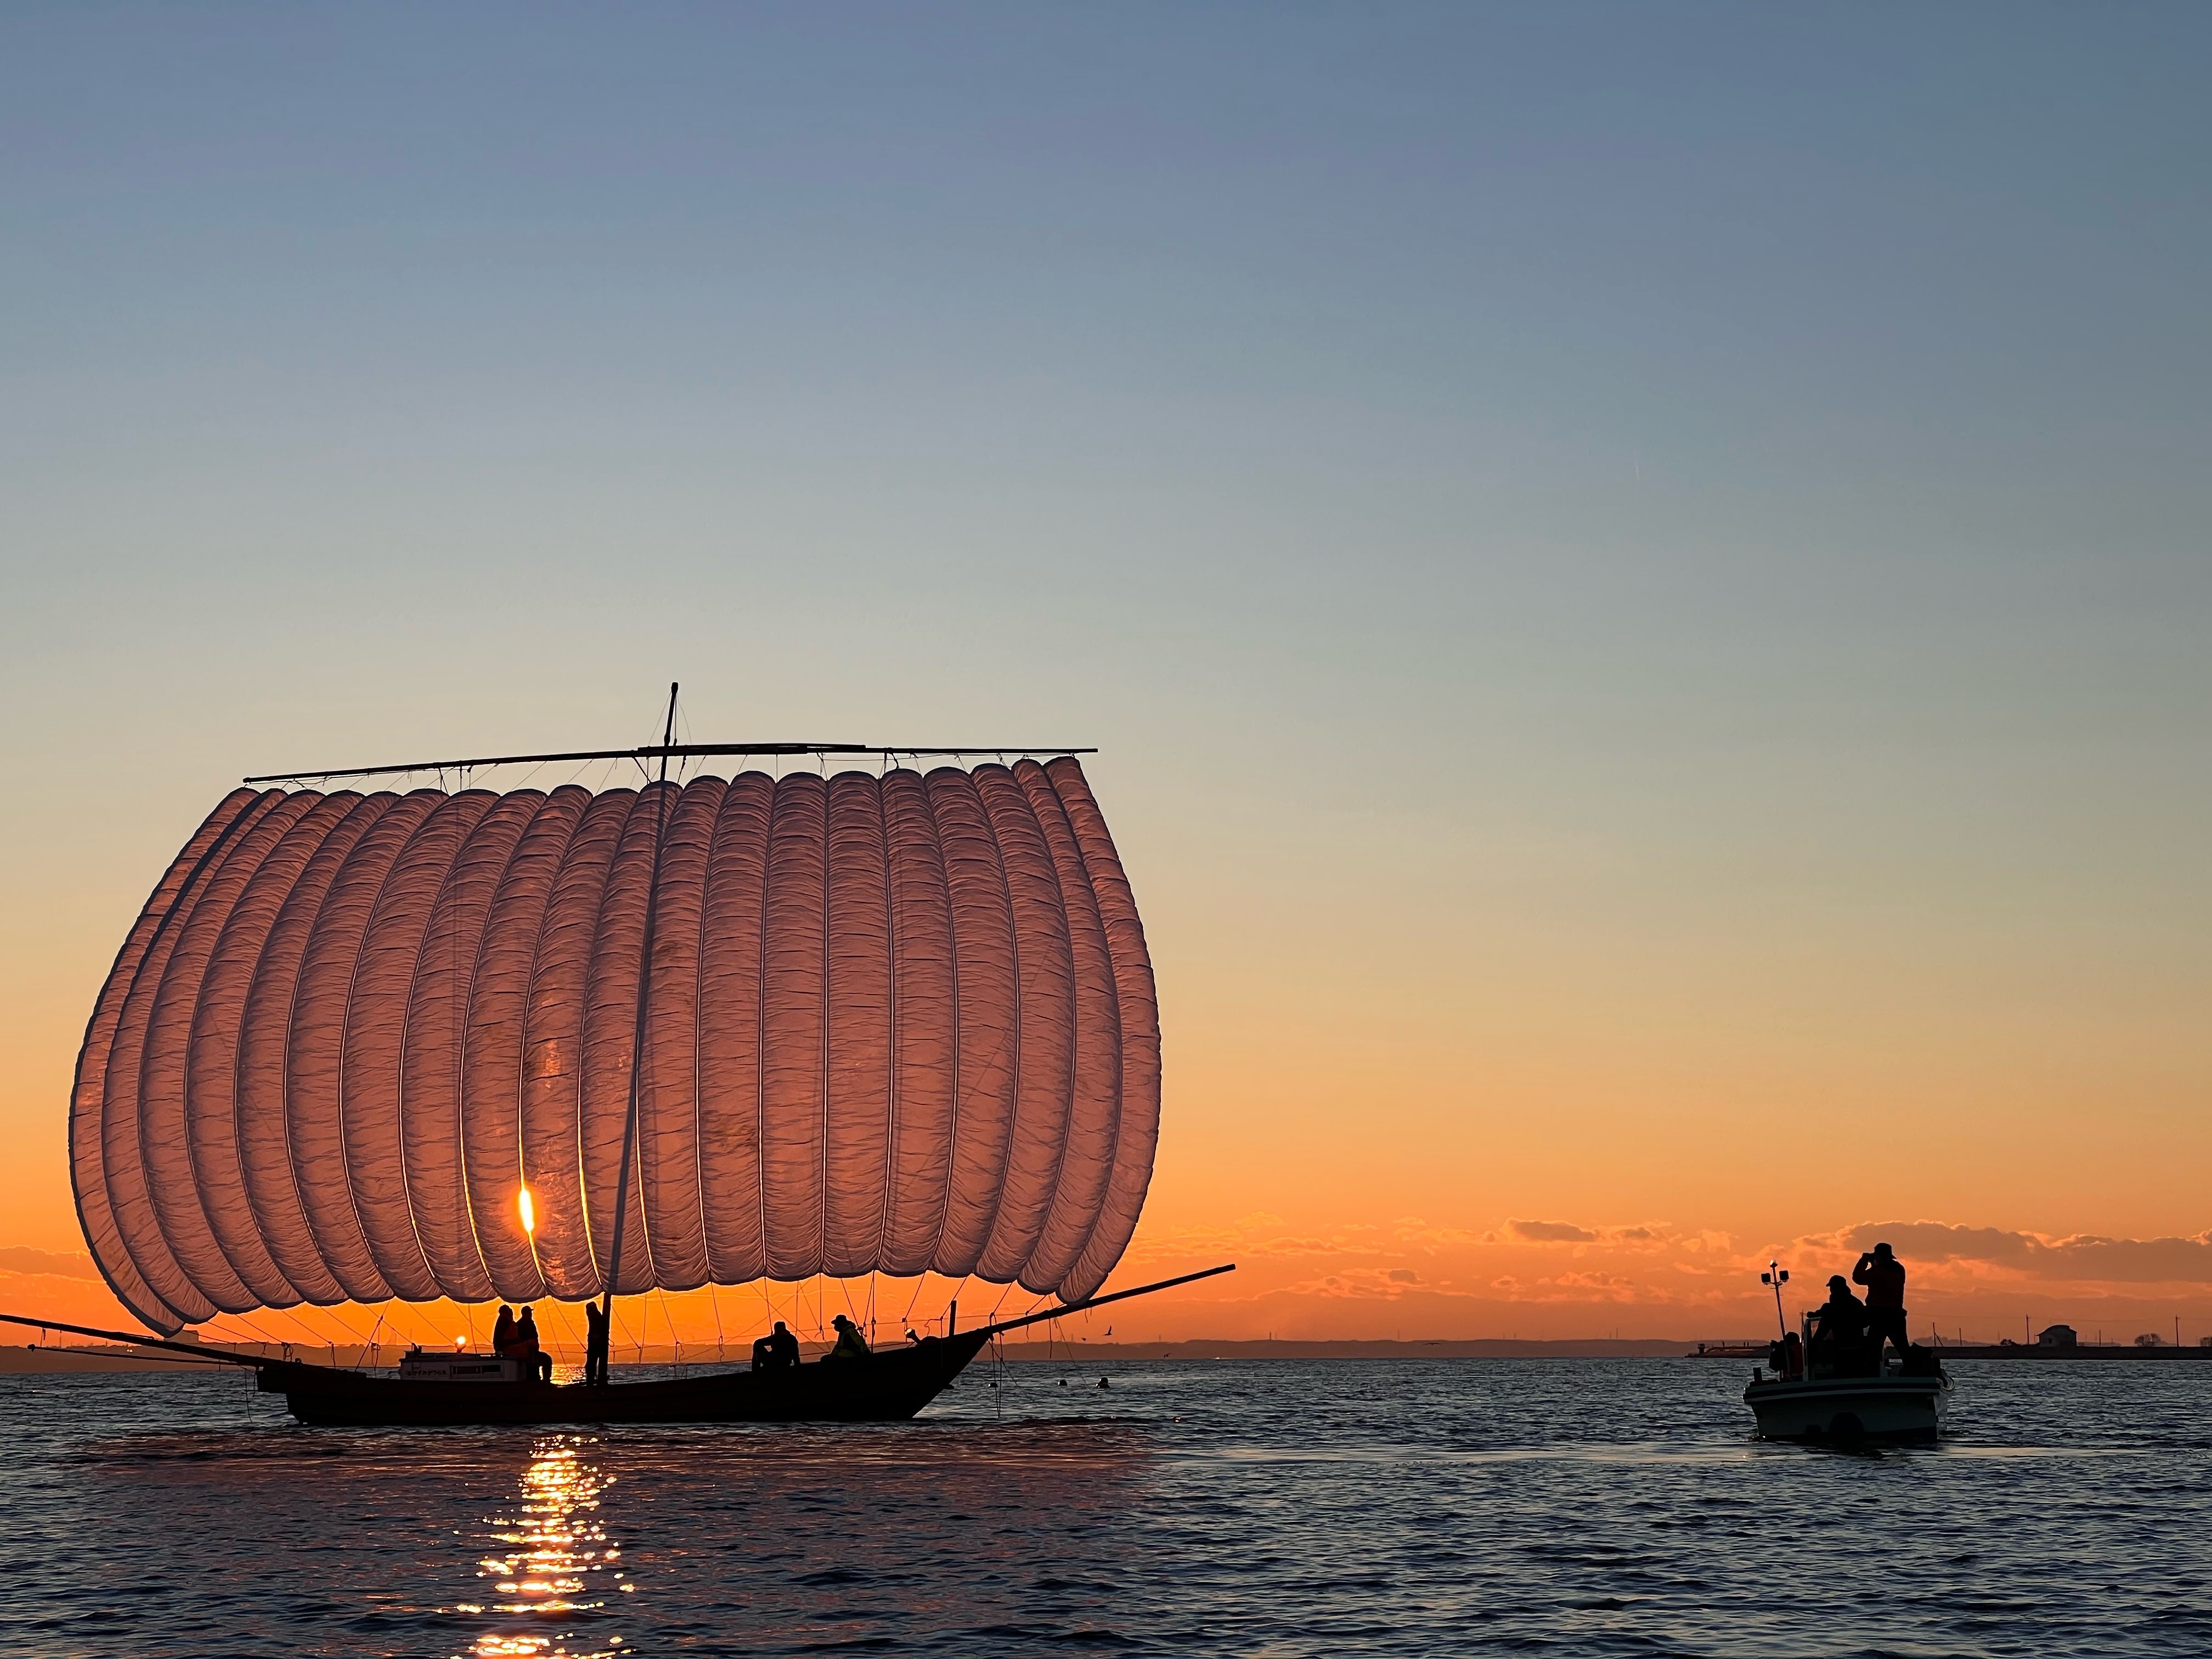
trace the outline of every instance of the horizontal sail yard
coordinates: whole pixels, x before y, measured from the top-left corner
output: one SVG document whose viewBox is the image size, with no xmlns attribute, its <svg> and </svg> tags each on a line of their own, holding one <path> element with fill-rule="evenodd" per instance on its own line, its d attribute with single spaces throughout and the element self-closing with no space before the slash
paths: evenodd
<svg viewBox="0 0 2212 1659">
<path fill-rule="evenodd" d="M 1077 760 L 775 778 L 758 772 L 623 791 L 236 791 L 215 810 L 166 872 L 123 946 L 89 1023 L 71 1105 L 70 1155 L 80 1214 L 94 1259 L 121 1299 L 156 1330 L 264 1307 L 400 1300 L 520 1301 L 866 1273 L 969 1275 L 1077 1300 L 1097 1291 L 1129 1241 L 1150 1177 L 1159 1107 L 1158 1021 L 1143 930 L 1111 839 Z M 638 1112 L 617 1284 L 609 1286 L 635 1054 Z"/>
</svg>

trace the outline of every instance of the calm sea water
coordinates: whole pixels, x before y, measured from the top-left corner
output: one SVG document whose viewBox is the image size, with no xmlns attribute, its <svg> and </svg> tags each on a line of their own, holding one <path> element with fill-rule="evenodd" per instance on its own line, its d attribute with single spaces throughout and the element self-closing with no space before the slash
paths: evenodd
<svg viewBox="0 0 2212 1659">
<path fill-rule="evenodd" d="M 471 1655 L 1133 1652 L 1182 1655 L 2212 1655 L 2212 1365 L 2097 1361 L 2044 1366 L 1960 1362 L 1956 1437 L 1939 1449 L 1850 1456 L 1751 1443 L 1739 1363 L 1620 1361 L 1130 1363 L 1081 1373 L 1050 1365 L 979 1366 L 919 1422 L 890 1427 L 623 1430 L 595 1434 L 305 1430 L 242 1377 L 175 1375 L 0 1378 L 7 1455 L 0 1494 L 0 1653 L 39 1655 Z"/>
</svg>

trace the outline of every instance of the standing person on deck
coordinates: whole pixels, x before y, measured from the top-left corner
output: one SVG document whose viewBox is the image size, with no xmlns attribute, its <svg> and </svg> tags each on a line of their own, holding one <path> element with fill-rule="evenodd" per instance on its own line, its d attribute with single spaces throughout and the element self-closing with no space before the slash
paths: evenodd
<svg viewBox="0 0 2212 1659">
<path fill-rule="evenodd" d="M 1866 1287 L 1867 1335 L 1879 1366 L 1882 1342 L 1886 1338 L 1903 1359 L 1909 1348 L 1904 1296 L 1907 1273 L 1887 1243 L 1878 1243 L 1871 1252 L 1861 1255 L 1851 1275 L 1853 1282 Z"/>
<path fill-rule="evenodd" d="M 605 1384 L 608 1381 L 610 1343 L 610 1317 L 597 1303 L 587 1302 L 585 1305 L 587 1328 L 585 1382 L 589 1384 Z"/>
<path fill-rule="evenodd" d="M 514 1357 L 515 1320 L 512 1307 L 502 1303 L 499 1307 L 492 1339 L 492 1350 L 495 1355 L 502 1358 Z"/>
</svg>

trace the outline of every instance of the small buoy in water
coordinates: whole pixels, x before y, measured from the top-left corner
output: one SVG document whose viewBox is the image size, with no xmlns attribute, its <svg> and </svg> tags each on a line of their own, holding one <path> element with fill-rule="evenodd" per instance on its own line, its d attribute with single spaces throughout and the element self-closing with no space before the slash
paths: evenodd
<svg viewBox="0 0 2212 1659">
<path fill-rule="evenodd" d="M 1100 1389 L 1104 1389 L 1109 1387 L 1109 1379 L 1103 1376 L 1099 1380 L 1097 1385 Z"/>
</svg>

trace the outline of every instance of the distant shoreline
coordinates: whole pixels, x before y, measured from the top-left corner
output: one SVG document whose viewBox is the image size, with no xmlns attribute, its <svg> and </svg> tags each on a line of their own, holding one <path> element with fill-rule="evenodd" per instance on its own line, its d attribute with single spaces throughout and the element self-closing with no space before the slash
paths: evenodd
<svg viewBox="0 0 2212 1659">
<path fill-rule="evenodd" d="M 1422 1359 L 1459 1358 L 1678 1358 L 1691 1354 L 1696 1342 L 1663 1339 L 1571 1339 L 1547 1340 L 1504 1339 L 1328 1341 L 1197 1340 L 1146 1343 L 1066 1341 L 1006 1342 L 1002 1350 L 1006 1361 L 1025 1363 L 1127 1363 L 1153 1359 Z M 221 1363 L 142 1356 L 112 1345 L 0 1346 L 0 1375 L 111 1371 L 205 1370 Z M 750 1351 L 731 1344 L 719 1356 L 713 1348 L 685 1347 L 680 1355 L 667 1344 L 617 1351 L 616 1364 L 739 1365 L 748 1363 Z M 299 1343 L 289 1349 L 291 1358 L 343 1366 L 394 1363 L 405 1345 L 388 1343 L 374 1352 L 351 1345 L 315 1346 Z M 276 1346 L 225 1345 L 222 1352 L 281 1355 Z M 557 1361 L 574 1364 L 581 1358 L 557 1344 L 553 1348 Z M 809 1343 L 809 1354 L 827 1346 Z"/>
<path fill-rule="evenodd" d="M 1695 1358 L 1705 1363 L 1746 1363 L 1741 1356 L 1697 1355 L 1698 1341 L 1658 1339 L 1480 1340 L 1191 1340 L 1148 1343 L 1058 1342 L 1006 1343 L 1002 1352 L 1008 1362 L 1081 1365 L 1157 1361 L 1377 1359 L 1382 1360 L 1622 1358 Z M 112 1345 L 0 1346 L 0 1375 L 178 1371 L 200 1373 L 226 1368 L 221 1362 L 143 1356 Z M 2212 1361 L 2212 1347 L 2150 1347 L 2112 1344 L 2061 1348 L 1947 1344 L 1936 1350 L 1943 1358 L 2038 1361 L 2102 1358 Z M 736 1367 L 749 1363 L 749 1352 L 686 1347 L 680 1355 L 666 1344 L 616 1352 L 615 1363 Z M 317 1347 L 301 1343 L 291 1347 L 292 1358 L 346 1367 L 394 1364 L 405 1345 L 391 1343 L 374 1351 L 347 1345 Z M 556 1358 L 563 1364 L 579 1363 L 581 1357 L 556 1344 Z M 241 1344 L 222 1352 L 253 1353 L 256 1348 Z M 809 1343 L 805 1349 L 811 1358 L 828 1346 Z M 271 1344 L 258 1351 L 278 1357 Z"/>
</svg>

